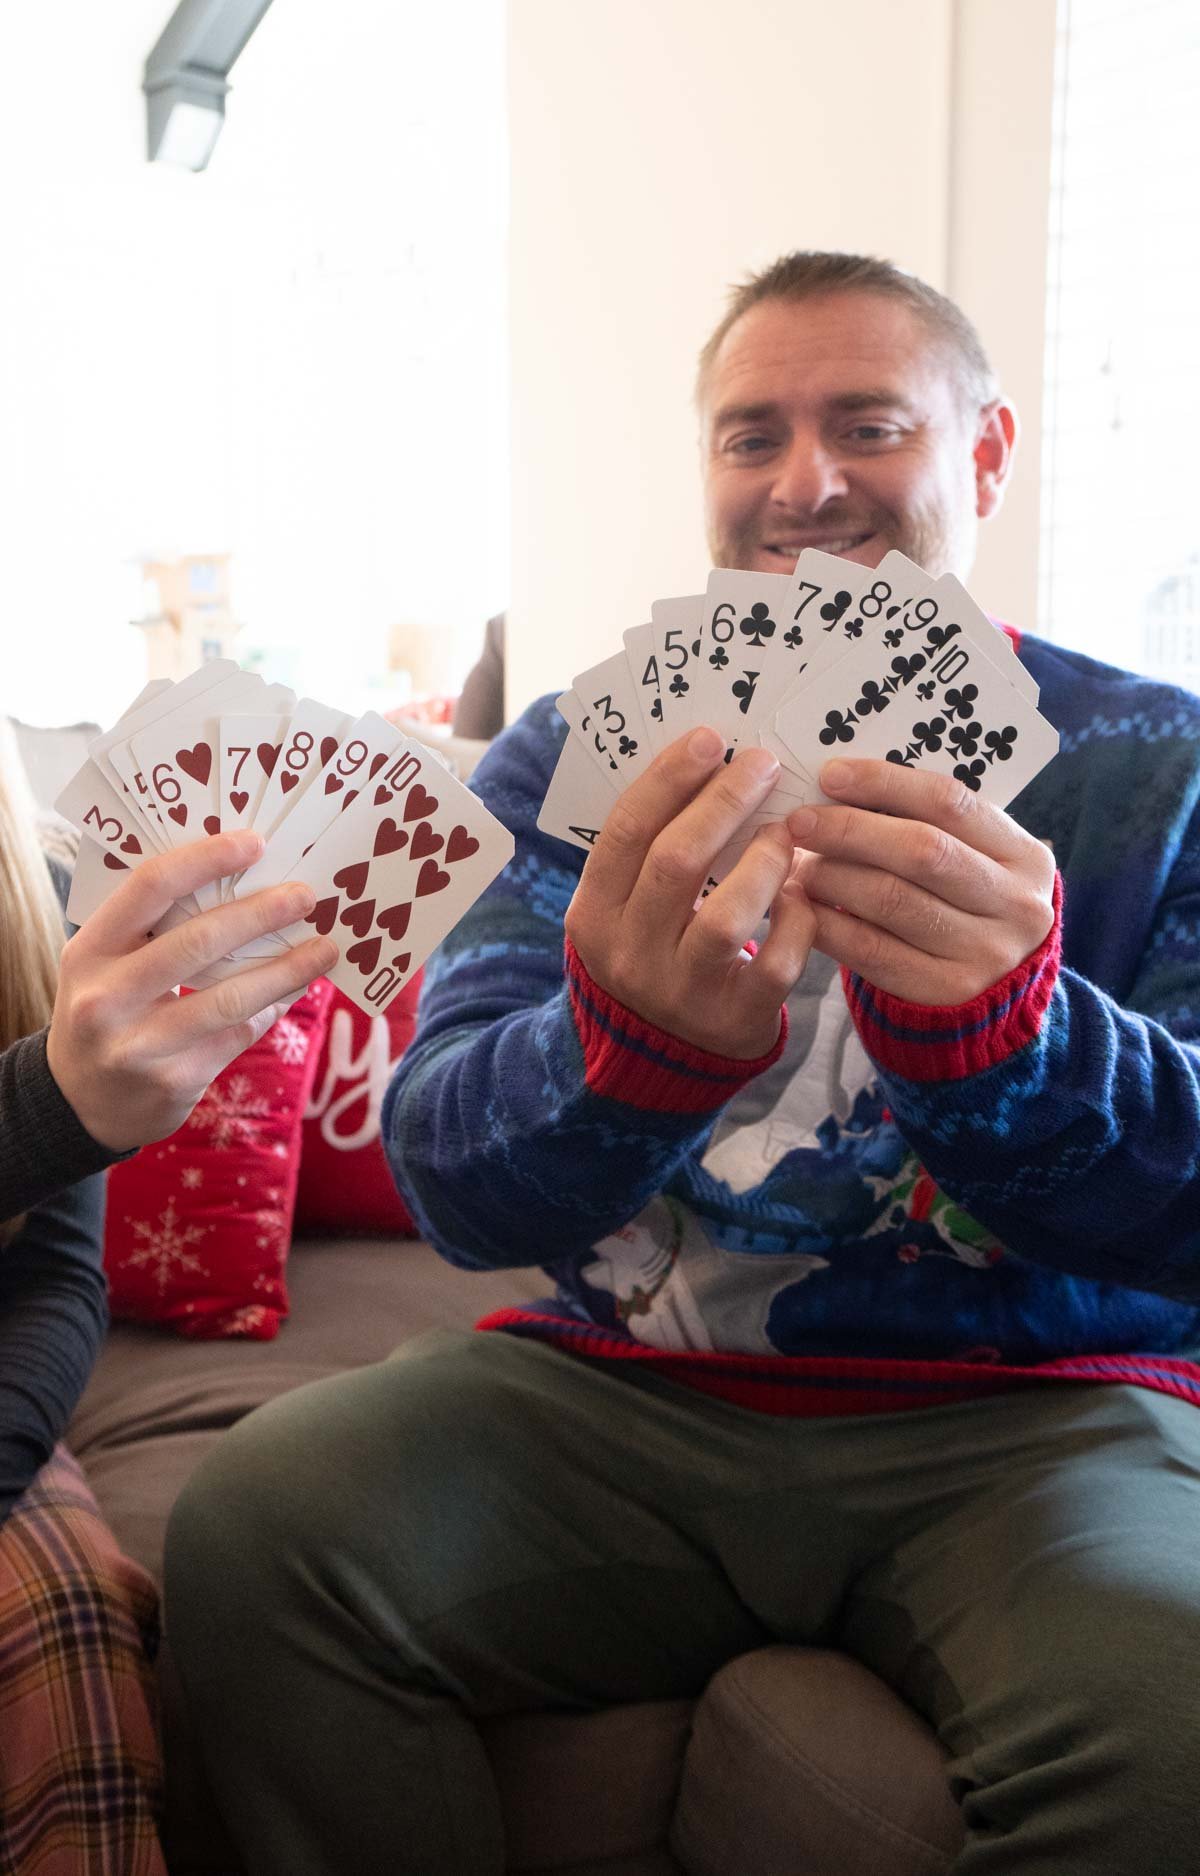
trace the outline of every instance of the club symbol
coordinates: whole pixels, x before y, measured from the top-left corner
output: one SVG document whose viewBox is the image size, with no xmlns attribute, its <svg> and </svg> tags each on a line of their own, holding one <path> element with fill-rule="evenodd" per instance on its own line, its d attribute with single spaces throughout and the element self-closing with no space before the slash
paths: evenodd
<svg viewBox="0 0 1200 1876">
<path fill-rule="evenodd" d="M 681 674 L 677 674 L 672 678 L 669 688 L 671 694 L 677 697 L 683 697 L 691 687 Z"/>
<path fill-rule="evenodd" d="M 793 625 L 785 635 L 782 642 L 790 649 L 795 650 L 801 648 L 804 642 L 803 631 L 799 625 Z"/>
<path fill-rule="evenodd" d="M 826 713 L 825 721 L 826 727 L 819 732 L 819 741 L 827 746 L 837 742 L 851 742 L 856 732 L 856 726 L 849 713 L 834 709 Z"/>
<path fill-rule="evenodd" d="M 742 715 L 746 714 L 753 698 L 759 672 L 746 670 L 743 674 L 743 678 L 731 686 L 731 694 L 739 699 L 739 710 Z"/>
<path fill-rule="evenodd" d="M 944 707 L 948 715 L 952 717 L 957 716 L 965 720 L 973 716 L 975 703 L 978 697 L 978 687 L 973 684 L 967 684 L 959 688 L 949 688 L 945 694 Z"/>
<path fill-rule="evenodd" d="M 978 792 L 980 787 L 980 779 L 986 771 L 987 763 L 983 758 L 977 758 L 968 764 L 962 763 L 957 764 L 953 771 L 954 778 L 959 780 L 974 792 Z"/>
<path fill-rule="evenodd" d="M 913 740 L 919 751 L 932 753 L 941 749 L 943 736 L 947 727 L 945 718 L 937 715 L 928 722 L 916 721 L 913 726 Z"/>
<path fill-rule="evenodd" d="M 953 753 L 962 758 L 973 757 L 977 752 L 979 745 L 980 726 L 972 723 L 956 725 L 950 729 L 947 740 Z"/>
<path fill-rule="evenodd" d="M 618 740 L 618 753 L 623 757 L 630 757 L 637 752 L 638 744 L 636 740 L 623 733 Z"/>
<path fill-rule="evenodd" d="M 917 686 L 916 693 L 923 701 L 930 701 L 936 692 L 936 683 L 931 679 L 923 681 Z"/>
<path fill-rule="evenodd" d="M 758 602 L 751 606 L 749 616 L 740 621 L 739 629 L 754 649 L 761 649 L 765 640 L 773 637 L 777 624 L 771 619 L 768 605 L 764 602 Z"/>
<path fill-rule="evenodd" d="M 903 751 L 896 749 L 892 749 L 886 752 L 885 760 L 896 765 L 912 767 L 916 752 L 910 748 Z"/>
<path fill-rule="evenodd" d="M 651 707 L 650 714 L 652 722 L 662 722 L 663 710 L 661 696 L 656 696 Z"/>
<path fill-rule="evenodd" d="M 708 661 L 711 667 L 718 670 L 725 668 L 729 662 L 729 657 L 728 653 L 723 645 L 718 645 L 710 655 Z"/>
<path fill-rule="evenodd" d="M 947 642 L 959 634 L 960 629 L 958 625 L 953 623 L 949 623 L 943 626 L 931 625 L 928 630 L 926 649 L 931 655 L 944 647 Z"/>
<path fill-rule="evenodd" d="M 896 649 L 903 641 L 904 635 L 901 629 L 893 627 L 884 633 L 883 640 L 885 646 L 890 649 Z"/>
<path fill-rule="evenodd" d="M 849 639 L 858 639 L 862 636 L 863 624 L 861 618 L 856 618 L 846 621 L 843 628 L 845 637 Z"/>
<path fill-rule="evenodd" d="M 890 698 L 877 682 L 869 680 L 863 683 L 860 696 L 854 706 L 855 714 L 864 718 L 873 713 L 879 713 L 886 709 L 890 702 Z"/>
<path fill-rule="evenodd" d="M 907 656 L 901 656 L 892 660 L 890 667 L 902 686 L 910 683 L 925 666 L 927 660 L 920 652 Z"/>
<path fill-rule="evenodd" d="M 832 599 L 820 608 L 820 615 L 827 623 L 828 630 L 835 627 L 851 604 L 851 594 L 843 589 L 834 594 Z"/>
<path fill-rule="evenodd" d="M 1007 761 L 1012 755 L 1018 732 L 1014 726 L 1008 726 L 1002 730 L 987 732 L 984 738 L 985 747 L 989 750 L 988 760 L 995 760 Z"/>
</svg>

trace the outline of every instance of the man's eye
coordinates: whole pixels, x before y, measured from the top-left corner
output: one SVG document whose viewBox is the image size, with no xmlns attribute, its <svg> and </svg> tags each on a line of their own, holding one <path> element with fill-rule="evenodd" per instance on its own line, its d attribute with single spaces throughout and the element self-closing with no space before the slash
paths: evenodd
<svg viewBox="0 0 1200 1876">
<path fill-rule="evenodd" d="M 764 452 L 774 447 L 774 439 L 762 433 L 750 433 L 739 435 L 729 440 L 726 445 L 727 452 L 737 454 L 752 455 Z"/>
<path fill-rule="evenodd" d="M 863 423 L 853 426 L 850 432 L 851 440 L 856 442 L 873 443 L 893 441 L 898 437 L 899 432 L 895 424 L 877 423 Z"/>
</svg>

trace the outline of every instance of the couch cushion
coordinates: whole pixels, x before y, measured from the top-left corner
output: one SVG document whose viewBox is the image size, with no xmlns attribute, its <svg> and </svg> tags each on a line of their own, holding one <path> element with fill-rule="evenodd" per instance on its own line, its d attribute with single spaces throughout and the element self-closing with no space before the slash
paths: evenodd
<svg viewBox="0 0 1200 1876">
<path fill-rule="evenodd" d="M 170 1508 L 189 1475 L 222 1432 L 251 1409 L 296 1386 L 383 1358 L 410 1336 L 434 1327 L 466 1327 L 495 1307 L 544 1295 L 548 1280 L 537 1270 L 475 1274 L 457 1270 L 421 1242 L 341 1239 L 297 1243 L 288 1266 L 292 1315 L 272 1342 L 188 1342 L 142 1325 L 115 1323 L 67 1435 L 110 1525 L 126 1550 L 161 1581 L 163 1528 Z"/>
<path fill-rule="evenodd" d="M 742 1655 L 714 1677 L 697 1708 L 671 1838 L 672 1849 L 694 1876 L 939 1876 L 949 1868 L 962 1842 L 962 1822 L 943 1770 L 944 1755 L 932 1731 L 887 1686 L 850 1657 L 822 1650 L 778 1646 Z"/>
</svg>

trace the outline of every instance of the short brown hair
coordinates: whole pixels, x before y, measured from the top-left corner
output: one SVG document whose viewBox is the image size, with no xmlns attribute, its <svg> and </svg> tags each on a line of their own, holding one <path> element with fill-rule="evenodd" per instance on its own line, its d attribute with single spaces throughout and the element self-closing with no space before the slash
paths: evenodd
<svg viewBox="0 0 1200 1876">
<path fill-rule="evenodd" d="M 983 409 L 999 396 L 999 385 L 974 325 L 952 301 L 916 277 L 878 258 L 838 252 L 798 251 L 786 255 L 732 289 L 727 311 L 700 353 L 695 394 L 701 404 L 712 363 L 723 340 L 736 321 L 757 304 L 772 299 L 796 301 L 844 292 L 874 293 L 905 303 L 950 356 L 964 404 L 973 410 Z"/>
</svg>

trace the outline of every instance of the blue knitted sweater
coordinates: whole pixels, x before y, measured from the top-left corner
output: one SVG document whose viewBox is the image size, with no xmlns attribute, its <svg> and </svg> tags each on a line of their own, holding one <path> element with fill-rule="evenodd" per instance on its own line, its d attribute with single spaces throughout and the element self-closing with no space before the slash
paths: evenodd
<svg viewBox="0 0 1200 1876">
<path fill-rule="evenodd" d="M 773 1412 L 873 1411 L 1048 1380 L 1131 1380 L 1200 1400 L 1200 1139 L 1200 700 L 1028 637 L 1019 653 L 1041 688 L 1041 710 L 1061 731 L 1061 754 L 1011 805 L 1014 818 L 1053 847 L 1061 876 L 1060 919 L 1040 951 L 972 1004 L 936 1011 L 888 997 L 815 955 L 791 1000 L 783 1047 L 757 1065 L 707 1055 L 644 1023 L 593 983 L 563 937 L 563 917 L 585 857 L 534 825 L 565 731 L 549 698 L 534 704 L 485 756 L 472 786 L 516 836 L 516 857 L 429 962 L 417 1032 L 384 1101 L 384 1133 L 395 1174 L 423 1231 L 450 1261 L 472 1268 L 542 1264 L 557 1288 L 545 1307 L 502 1312 L 483 1325 L 543 1336 L 596 1358 L 646 1361 L 691 1384 Z"/>
</svg>

